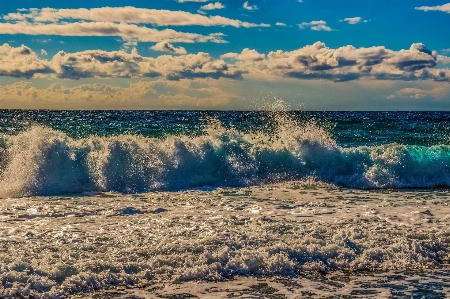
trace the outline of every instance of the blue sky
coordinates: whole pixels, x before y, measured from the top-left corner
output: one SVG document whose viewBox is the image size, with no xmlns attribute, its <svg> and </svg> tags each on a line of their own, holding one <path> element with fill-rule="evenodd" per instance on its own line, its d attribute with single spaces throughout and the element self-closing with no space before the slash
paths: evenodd
<svg viewBox="0 0 450 299">
<path fill-rule="evenodd" d="M 99 109 L 264 109 L 272 101 L 282 99 L 294 109 L 323 110 L 450 110 L 450 3 L 446 1 L 298 0 L 211 1 L 207 0 L 111 1 L 27 1 L 19 0 L 0 4 L 0 54 L 0 108 Z"/>
</svg>

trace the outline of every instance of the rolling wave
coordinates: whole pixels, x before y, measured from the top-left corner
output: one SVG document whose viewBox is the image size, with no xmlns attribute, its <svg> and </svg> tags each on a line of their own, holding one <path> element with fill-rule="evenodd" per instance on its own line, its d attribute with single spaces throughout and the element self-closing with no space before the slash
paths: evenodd
<svg viewBox="0 0 450 299">
<path fill-rule="evenodd" d="M 96 191 L 114 191 L 126 193 L 144 192 L 155 190 L 178 190 L 203 186 L 222 187 L 234 187 L 303 179 L 312 177 L 316 180 L 350 188 L 394 188 L 450 186 L 450 145 L 425 146 L 405 145 L 396 143 L 378 146 L 364 146 L 344 148 L 336 144 L 330 133 L 314 123 L 300 124 L 286 117 L 279 116 L 275 121 L 277 125 L 271 133 L 259 131 L 244 133 L 232 128 L 225 129 L 219 121 L 212 119 L 208 127 L 201 136 L 172 135 L 164 138 L 153 138 L 125 134 L 106 137 L 96 136 L 74 139 L 62 132 L 44 126 L 35 126 L 15 136 L 3 136 L 0 140 L 0 197 L 13 197 Z"/>
</svg>

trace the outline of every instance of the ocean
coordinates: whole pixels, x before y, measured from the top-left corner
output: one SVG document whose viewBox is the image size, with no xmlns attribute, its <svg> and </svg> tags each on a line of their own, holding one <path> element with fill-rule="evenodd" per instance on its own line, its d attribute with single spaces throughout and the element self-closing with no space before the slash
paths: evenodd
<svg viewBox="0 0 450 299">
<path fill-rule="evenodd" d="M 450 292 L 450 191 L 450 112 L 327 112 L 280 111 L 82 111 L 0 110 L 0 296 L 4 298 L 357 298 L 445 298 Z"/>
</svg>

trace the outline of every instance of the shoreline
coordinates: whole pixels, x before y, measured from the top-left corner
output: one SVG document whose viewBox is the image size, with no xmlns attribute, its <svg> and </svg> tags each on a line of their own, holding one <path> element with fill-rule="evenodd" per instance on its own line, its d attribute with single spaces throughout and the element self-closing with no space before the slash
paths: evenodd
<svg viewBox="0 0 450 299">
<path fill-rule="evenodd" d="M 363 285 L 374 292 L 365 294 L 379 298 L 398 292 L 395 280 L 380 282 L 388 273 L 404 276 L 402 280 L 411 286 L 402 293 L 429 288 L 430 281 L 437 281 L 435 292 L 448 291 L 449 266 L 441 263 L 450 259 L 450 190 L 368 190 L 344 189 L 309 181 L 296 181 L 269 185 L 208 190 L 187 190 L 176 192 L 154 192 L 138 194 L 101 193 L 4 199 L 0 201 L 0 261 L 4 266 L 1 270 L 0 277 L 4 282 L 0 289 L 0 293 L 4 298 L 16 294 L 41 298 L 90 296 L 94 298 L 136 297 L 153 298 L 158 294 L 166 298 L 191 298 L 209 296 L 207 289 L 216 286 L 215 296 L 264 296 L 259 298 L 295 298 L 309 291 L 319 297 L 326 284 L 335 281 L 345 285 L 326 292 L 351 296 L 362 296 Z M 156 289 L 152 291 L 137 287 L 140 283 Z M 188 294 L 192 297 L 172 297 L 178 294 Z M 295 288 L 282 283 L 303 285 Z M 262 293 L 261 289 L 270 290 L 270 294 Z M 82 292 L 100 290 L 105 290 L 87 294 Z M 339 282 L 339 277 L 344 278 L 349 282 Z M 308 276 L 301 273 L 317 273 Z"/>
</svg>

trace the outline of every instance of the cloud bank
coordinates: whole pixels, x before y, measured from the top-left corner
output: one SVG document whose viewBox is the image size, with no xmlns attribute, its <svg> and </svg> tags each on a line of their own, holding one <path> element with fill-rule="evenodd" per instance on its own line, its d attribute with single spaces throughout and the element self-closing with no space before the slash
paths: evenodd
<svg viewBox="0 0 450 299">
<path fill-rule="evenodd" d="M 394 51 L 382 47 L 356 48 L 352 46 L 347 46 L 336 49 L 327 48 L 323 42 L 317 42 L 312 45 L 292 51 L 284 51 L 280 50 L 272 52 L 266 55 L 260 54 L 253 50 L 245 49 L 240 54 L 234 53 L 228 53 L 220 56 L 225 59 L 231 58 L 236 60 L 235 66 L 245 73 L 262 76 L 268 75 L 285 78 L 333 80 L 337 82 L 355 80 L 363 78 L 369 78 L 381 80 L 402 80 L 406 81 L 419 80 L 450 81 L 450 70 L 436 68 L 437 62 L 437 54 L 429 50 L 422 44 L 414 44 L 407 50 Z"/>
<path fill-rule="evenodd" d="M 160 42 L 164 41 L 189 43 L 198 42 L 207 42 L 224 43 L 223 33 L 213 33 L 206 35 L 177 31 L 173 29 L 165 29 L 161 30 L 144 26 L 229 26 L 237 28 L 270 27 L 270 24 L 257 24 L 219 16 L 209 16 L 182 11 L 177 11 L 139 8 L 129 6 L 125 7 L 106 7 L 86 9 L 87 8 L 67 9 L 43 8 L 20 9 L 16 12 L 5 15 L 0 23 L 0 34 L 9 34 L 44 35 L 73 36 L 116 36 L 128 40 L 134 39 L 143 42 Z M 208 10 L 225 8 L 220 2 L 206 4 L 202 9 Z"/>
<path fill-rule="evenodd" d="M 76 79 L 97 77 L 102 78 L 129 78 L 133 77 L 150 78 L 163 78 L 167 80 L 206 78 L 214 79 L 225 78 L 237 80 L 243 79 L 243 75 L 252 77 L 291 78 L 307 80 L 319 79 L 340 82 L 368 78 L 380 80 L 395 80 L 412 81 L 417 80 L 450 81 L 450 68 L 438 68 L 438 62 L 448 58 L 428 49 L 421 43 L 414 44 L 407 50 L 394 51 L 381 47 L 358 48 L 348 46 L 332 49 L 320 42 L 292 51 L 273 51 L 265 54 L 246 48 L 240 53 L 227 53 L 216 59 L 206 53 L 186 54 L 185 49 L 181 47 L 177 48 L 166 40 L 151 47 L 155 50 L 179 54 L 178 56 L 164 55 L 155 58 L 142 56 L 134 49 L 131 54 L 124 51 L 111 51 L 94 50 L 71 53 L 59 52 L 49 60 L 41 59 L 30 48 L 23 46 L 14 48 L 7 44 L 0 46 L 0 76 L 7 76 L 28 78 L 47 76 L 68 79 Z"/>
<path fill-rule="evenodd" d="M 76 79 L 97 77 L 101 78 L 162 77 L 168 80 L 207 78 L 217 79 L 223 77 L 233 79 L 242 79 L 242 71 L 229 66 L 222 60 L 212 59 L 208 53 L 189 54 L 176 57 L 169 55 L 162 55 L 155 58 L 140 56 L 135 49 L 131 54 L 121 51 L 114 51 L 110 52 L 99 50 L 94 50 L 72 53 L 59 52 L 50 60 L 42 60 L 29 48 L 25 46 L 14 48 L 5 43 L 0 49 L 0 75 L 7 76 L 30 78 L 45 74 L 51 74 L 56 77 L 67 79 Z M 182 51 L 179 47 L 173 51 Z M 164 47 L 163 43 L 157 47 Z"/>
<path fill-rule="evenodd" d="M 121 37 L 127 40 L 133 38 L 143 42 L 156 42 L 165 41 L 191 43 L 196 42 L 212 42 L 221 43 L 225 42 L 222 38 L 224 34 L 218 33 L 213 33 L 206 36 L 200 34 L 179 32 L 172 29 L 159 30 L 133 24 L 106 22 L 80 22 L 61 24 L 53 24 L 18 22 L 20 23 L 0 23 L 0 33 L 5 34 L 49 35 L 68 36 L 116 36 Z"/>
<path fill-rule="evenodd" d="M 139 109 L 186 109 L 223 108 L 237 97 L 214 87 L 208 87 L 208 81 L 199 82 L 193 81 L 184 82 L 162 81 L 143 81 L 132 83 L 127 87 L 121 87 L 104 83 L 82 84 L 71 87 L 64 86 L 59 83 L 55 83 L 45 88 L 38 88 L 33 83 L 24 81 L 0 87 L 0 103 L 2 108 L 16 108 L 23 104 L 30 108 L 41 109 L 55 108 L 62 109 L 106 109 L 110 108 Z M 166 92 L 161 92 L 162 88 Z"/>
<path fill-rule="evenodd" d="M 69 20 L 99 22 L 114 23 L 141 24 L 149 24 L 157 26 L 191 26 L 195 25 L 202 26 L 230 26 L 238 28 L 243 27 L 247 28 L 254 27 L 267 26 L 267 24 L 256 24 L 228 18 L 220 16 L 208 16 L 182 11 L 177 11 L 139 8 L 128 6 L 126 7 L 108 7 L 85 9 L 87 8 L 69 9 L 57 9 L 53 8 L 31 9 L 14 13 L 10 13 L 3 17 L 4 21 L 13 22 L 42 23 L 48 22 L 55 23 Z M 206 4 L 203 9 L 216 9 L 225 7 L 219 2 Z"/>
</svg>

